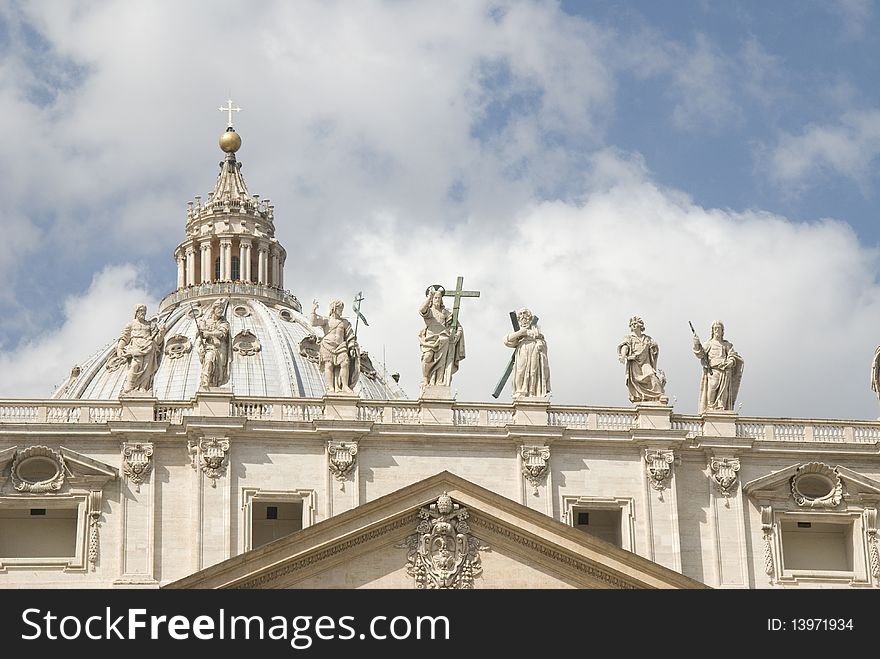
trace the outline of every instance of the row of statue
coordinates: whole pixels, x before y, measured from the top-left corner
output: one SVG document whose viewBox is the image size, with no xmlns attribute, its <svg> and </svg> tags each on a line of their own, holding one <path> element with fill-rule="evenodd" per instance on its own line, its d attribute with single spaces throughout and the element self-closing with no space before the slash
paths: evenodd
<svg viewBox="0 0 880 659">
<path fill-rule="evenodd" d="M 452 379 L 465 355 L 464 331 L 457 317 L 457 304 L 452 311 L 444 303 L 444 297 L 476 296 L 479 292 L 447 291 L 441 284 L 427 287 L 419 313 L 425 323 L 418 336 L 421 355 L 420 396 L 430 387 L 450 387 Z M 327 392 L 352 395 L 361 373 L 363 358 L 352 323 L 341 315 L 345 306 L 339 299 L 331 301 L 327 317 L 318 314 L 318 301 L 314 302 L 310 317 L 310 324 L 323 330 L 321 337 L 312 337 L 316 347 L 314 359 L 322 373 Z M 513 330 L 502 338 L 504 345 L 514 350 L 510 362 L 493 396 L 497 397 L 510 378 L 513 399 L 546 399 L 551 391 L 547 343 L 534 314 L 526 307 L 510 313 Z M 162 356 L 166 326 L 155 317 L 147 320 L 145 304 L 135 306 L 134 319 L 124 326 L 117 342 L 115 355 L 106 364 L 110 371 L 125 365 L 126 373 L 121 391 L 124 396 L 149 395 Z M 704 343 L 693 332 L 693 351 L 703 367 L 700 389 L 699 412 L 734 409 L 745 363 L 724 335 L 724 324 L 716 320 L 712 325 L 710 338 Z M 629 322 L 630 333 L 617 345 L 617 355 L 625 370 L 625 381 L 631 403 L 667 402 L 665 373 L 658 367 L 659 345 L 645 331 L 644 321 L 635 315 Z M 215 300 L 204 317 L 196 317 L 197 351 L 201 365 L 200 390 L 220 387 L 229 381 L 231 356 L 230 325 L 226 317 L 226 300 Z M 879 348 L 875 356 L 872 377 L 876 391 L 880 388 L 880 353 Z M 359 318 L 363 318 L 357 305 L 354 310 Z"/>
<path fill-rule="evenodd" d="M 106 369 L 113 370 L 125 365 L 126 373 L 120 393 L 125 396 L 151 395 L 154 377 L 158 369 L 163 352 L 164 338 L 167 331 L 166 324 L 160 323 L 157 316 L 146 320 L 146 305 L 137 304 L 134 311 L 134 319 L 124 326 L 117 341 L 116 354 L 107 361 Z M 225 300 L 215 300 L 205 318 L 196 320 L 198 346 L 197 350 L 201 365 L 200 389 L 206 389 L 221 386 L 229 381 L 231 352 L 229 343 L 230 325 L 225 316 Z"/>
<path fill-rule="evenodd" d="M 451 377 L 458 369 L 460 361 L 465 358 L 463 329 L 443 302 L 446 291 L 442 286 L 431 286 L 426 292 L 426 298 L 418 310 L 426 325 L 419 334 L 422 357 L 422 393 L 430 385 L 451 386 Z M 496 398 L 506 380 L 512 376 L 512 395 L 514 399 L 547 397 L 551 391 L 547 344 L 534 315 L 527 307 L 510 314 L 514 329 L 503 338 L 504 345 L 514 350 L 509 366 L 494 394 Z M 741 382 L 744 361 L 724 335 L 724 324 L 716 320 L 712 325 L 710 339 L 703 344 L 694 331 L 693 338 L 693 351 L 703 367 L 698 411 L 733 410 Z M 659 346 L 645 331 L 644 321 L 636 316 L 629 320 L 630 333 L 617 345 L 618 360 L 625 366 L 626 384 L 630 401 L 634 403 L 655 401 L 664 403 L 668 400 L 665 394 L 666 376 L 658 366 Z"/>
</svg>

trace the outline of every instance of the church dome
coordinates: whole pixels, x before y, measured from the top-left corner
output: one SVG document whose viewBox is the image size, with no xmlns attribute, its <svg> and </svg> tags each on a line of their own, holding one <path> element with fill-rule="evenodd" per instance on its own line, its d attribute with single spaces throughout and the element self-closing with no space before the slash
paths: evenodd
<svg viewBox="0 0 880 659">
<path fill-rule="evenodd" d="M 217 298 L 226 300 L 226 317 L 230 325 L 231 360 L 228 386 L 236 397 L 323 397 L 326 390 L 324 380 L 316 362 L 316 345 L 319 338 L 306 316 L 289 304 L 271 302 L 236 293 L 235 289 L 246 291 L 247 286 L 215 285 L 214 288 L 233 293 L 228 297 L 203 297 L 199 300 L 174 302 L 159 314 L 158 321 L 167 327 L 163 352 L 153 383 L 153 394 L 160 400 L 191 400 L 199 387 L 201 366 L 198 354 L 197 326 L 193 316 L 200 317 Z M 126 374 L 125 365 L 114 368 L 111 358 L 117 353 L 115 339 L 78 367 L 80 372 L 56 391 L 55 398 L 105 400 L 119 398 Z M 354 390 L 361 398 L 389 400 L 406 398 L 406 394 L 393 378 L 384 374 L 382 365 L 362 353 L 360 376 Z"/>
<path fill-rule="evenodd" d="M 200 386 L 202 366 L 199 352 L 201 344 L 197 319 L 205 315 L 219 299 L 224 302 L 224 316 L 229 325 L 228 342 L 228 377 L 221 387 L 238 397 L 319 398 L 326 394 L 326 384 L 318 364 L 318 344 L 321 337 L 304 314 L 297 298 L 284 288 L 284 264 L 288 253 L 275 237 L 274 208 L 270 201 L 249 193 L 241 171 L 242 166 L 235 156 L 242 142 L 232 125 L 232 112 L 240 110 L 229 105 L 219 110 L 229 113 L 228 125 L 219 142 L 224 155 L 215 184 L 204 203 L 199 196 L 187 204 L 185 236 L 174 252 L 177 268 L 177 289 L 161 300 L 156 322 L 166 328 L 150 391 L 142 392 L 164 401 L 192 400 Z M 128 369 L 123 359 L 116 356 L 118 338 L 112 340 L 84 363 L 75 366 L 67 380 L 54 391 L 53 399 L 114 400 L 122 395 Z M 387 400 L 407 398 L 394 377 L 386 377 L 384 365 L 371 360 L 370 355 L 360 346 L 360 375 L 353 389 L 362 398 Z M 121 327 L 109 335 L 119 337 Z"/>
</svg>

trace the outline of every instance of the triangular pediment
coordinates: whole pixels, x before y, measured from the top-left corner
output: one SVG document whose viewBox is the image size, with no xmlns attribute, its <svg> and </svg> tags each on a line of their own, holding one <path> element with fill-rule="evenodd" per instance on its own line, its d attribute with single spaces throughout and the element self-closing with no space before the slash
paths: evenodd
<svg viewBox="0 0 880 659">
<path fill-rule="evenodd" d="M 110 465 L 88 457 L 80 453 L 64 447 L 60 447 L 60 452 L 71 472 L 72 478 L 90 482 L 94 482 L 103 486 L 103 484 L 118 477 L 118 470 Z"/>
<path fill-rule="evenodd" d="M 781 470 L 776 471 L 748 482 L 743 487 L 743 492 L 748 496 L 754 499 L 770 499 L 790 496 L 792 479 L 801 471 L 814 465 L 820 465 L 838 476 L 845 487 L 848 497 L 858 497 L 867 499 L 880 498 L 880 482 L 848 468 L 839 465 L 835 466 L 812 462 L 803 462 L 794 464 Z"/>
<path fill-rule="evenodd" d="M 170 588 L 415 588 L 419 578 L 425 587 L 437 587 L 437 557 L 458 543 L 462 551 L 447 558 L 451 566 L 468 551 L 475 561 L 465 568 L 475 588 L 707 588 L 704 584 L 585 533 L 451 473 L 445 471 L 283 538 L 215 565 L 165 586 Z M 436 529 L 447 530 L 447 536 L 430 542 Z M 425 560 L 428 546 L 440 549 Z M 454 573 L 447 583 L 455 582 Z"/>
<path fill-rule="evenodd" d="M 40 445 L 14 446 L 0 452 L 0 488 L 11 479 L 16 486 L 14 490 L 33 493 L 42 492 L 58 492 L 69 486 L 83 490 L 102 490 L 107 482 L 118 478 L 119 471 L 114 467 L 64 447 L 55 449 Z M 17 470 L 17 463 L 23 471 L 23 463 L 29 459 L 41 460 L 45 468 L 56 470 L 54 475 L 44 480 L 28 481 L 26 475 Z"/>
</svg>

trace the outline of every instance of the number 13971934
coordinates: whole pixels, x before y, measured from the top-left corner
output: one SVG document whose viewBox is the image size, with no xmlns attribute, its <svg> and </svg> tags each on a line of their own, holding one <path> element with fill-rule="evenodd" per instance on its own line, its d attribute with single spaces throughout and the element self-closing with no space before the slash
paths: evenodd
<svg viewBox="0 0 880 659">
<path fill-rule="evenodd" d="M 792 618 L 788 619 L 770 618 L 767 621 L 767 627 L 768 631 L 852 631 L 854 628 L 853 618 Z"/>
</svg>

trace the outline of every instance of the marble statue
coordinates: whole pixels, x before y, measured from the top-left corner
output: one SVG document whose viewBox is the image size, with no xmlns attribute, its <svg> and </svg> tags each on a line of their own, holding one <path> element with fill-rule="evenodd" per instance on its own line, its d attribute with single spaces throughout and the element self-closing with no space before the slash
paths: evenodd
<svg viewBox="0 0 880 659">
<path fill-rule="evenodd" d="M 546 341 L 537 324 L 533 322 L 534 316 L 528 308 L 521 308 L 516 315 L 520 329 L 507 334 L 504 339 L 504 343 L 507 347 L 514 348 L 514 366 L 512 376 L 513 398 L 528 397 L 546 397 L 550 392 L 550 377 Z"/>
<path fill-rule="evenodd" d="M 880 345 L 875 349 L 872 362 L 871 379 L 872 390 L 880 397 Z"/>
<path fill-rule="evenodd" d="M 453 335 L 452 323 L 454 314 L 443 304 L 444 287 L 436 284 L 426 288 L 425 299 L 418 310 L 425 324 L 419 334 L 419 341 L 421 352 L 422 379 L 421 386 L 422 392 L 427 386 L 440 385 L 450 386 L 452 376 L 458 369 L 460 361 L 465 358 L 463 327 L 457 324 Z"/>
<path fill-rule="evenodd" d="M 631 402 L 659 401 L 664 403 L 668 400 L 665 394 L 666 377 L 663 371 L 657 368 L 659 346 L 650 336 L 644 333 L 645 326 L 643 320 L 639 316 L 634 316 L 629 320 L 630 333 L 619 344 L 617 349 L 619 361 L 625 365 L 626 375 L 626 384 Z"/>
<path fill-rule="evenodd" d="M 353 388 L 360 376 L 360 350 L 351 323 L 341 316 L 345 304 L 339 299 L 331 301 L 329 308 L 329 316 L 325 317 L 317 314 L 318 302 L 314 300 L 310 321 L 313 326 L 321 327 L 324 333 L 319 344 L 319 366 L 324 374 L 327 391 L 332 392 L 354 393 Z"/>
<path fill-rule="evenodd" d="M 214 302 L 210 308 L 207 317 L 197 320 L 199 344 L 198 353 L 201 364 L 201 373 L 200 388 L 204 389 L 222 386 L 228 382 L 230 374 L 230 361 L 231 357 L 230 342 L 230 325 L 225 316 L 226 300 L 219 299 Z"/>
<path fill-rule="evenodd" d="M 124 326 L 117 342 L 115 361 L 126 366 L 126 374 L 121 391 L 122 396 L 152 393 L 153 380 L 162 356 L 166 325 L 158 323 L 158 318 L 146 319 L 146 304 L 135 305 L 134 319 Z"/>
<path fill-rule="evenodd" d="M 695 332 L 693 336 L 693 352 L 700 361 L 703 367 L 700 389 L 699 413 L 715 410 L 733 410 L 740 385 L 744 364 L 742 357 L 735 351 L 731 342 L 724 339 L 724 325 L 719 319 L 712 323 L 710 339 L 703 344 Z"/>
</svg>

